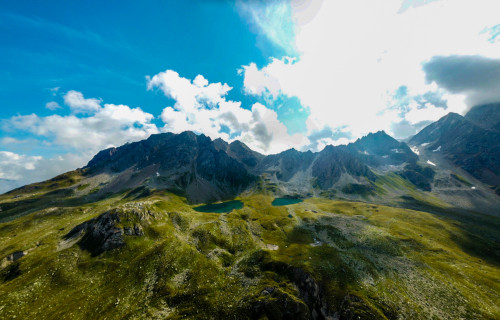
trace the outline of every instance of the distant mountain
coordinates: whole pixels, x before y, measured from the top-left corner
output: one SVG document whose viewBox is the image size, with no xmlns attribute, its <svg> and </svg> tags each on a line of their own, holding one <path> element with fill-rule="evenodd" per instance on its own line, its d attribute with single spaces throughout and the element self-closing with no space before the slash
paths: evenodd
<svg viewBox="0 0 500 320">
<path fill-rule="evenodd" d="M 251 150 L 248 146 L 241 142 L 237 140 L 229 144 L 222 139 L 218 138 L 213 141 L 214 145 L 217 150 L 223 151 L 233 158 L 244 164 L 246 168 L 250 170 L 256 167 L 257 165 L 265 156 L 255 151 Z"/>
<path fill-rule="evenodd" d="M 409 144 L 421 147 L 431 152 L 438 152 L 453 164 L 462 168 L 478 179 L 491 185 L 500 185 L 500 133 L 494 130 L 484 129 L 468 119 L 472 118 L 479 122 L 478 114 L 488 108 L 481 108 L 476 111 L 473 110 L 472 116 L 463 117 L 455 113 L 450 113 L 421 130 L 417 135 L 410 139 Z"/>
<path fill-rule="evenodd" d="M 399 165 L 406 162 L 417 162 L 418 157 L 404 142 L 400 142 L 388 135 L 383 130 L 375 133 L 369 133 L 368 135 L 357 140 L 353 143 L 349 144 L 348 148 L 365 162 L 372 166 L 395 165 Z"/>
<path fill-rule="evenodd" d="M 414 190 L 433 192 L 436 186 L 439 190 L 434 195 L 456 205 L 459 198 L 463 200 L 459 205 L 484 211 L 496 204 L 491 199 L 491 185 L 494 189 L 500 185 L 499 150 L 500 133 L 480 127 L 458 114 L 451 113 L 428 126 L 410 140 L 408 144 L 418 147 L 416 153 L 405 143 L 393 138 L 383 131 L 369 134 L 347 145 L 327 146 L 319 152 L 287 150 L 277 154 L 263 155 L 252 150 L 241 141 L 227 142 L 221 139 L 212 140 L 203 134 L 199 135 L 192 132 L 155 134 L 144 140 L 101 151 L 82 169 L 84 179 L 78 186 L 69 188 L 66 192 L 102 198 L 124 192 L 139 198 L 153 190 L 165 190 L 185 197 L 191 203 L 207 203 L 234 198 L 245 192 L 262 192 L 279 196 L 304 198 L 314 196 L 369 201 L 386 204 L 397 203 L 406 196 L 414 194 Z M 491 112 L 492 106 L 478 108 L 467 118 L 477 118 L 480 112 Z M 41 188 L 36 184 L 19 189 L 26 190 Z M 459 178 L 461 171 L 468 172 L 471 176 Z M 51 184 L 47 182 L 39 184 L 43 188 Z M 418 155 L 419 148 L 426 156 Z"/>
<path fill-rule="evenodd" d="M 86 166 L 89 175 L 95 175 L 105 173 L 113 173 L 118 175 L 101 189 L 100 193 L 115 192 L 128 188 L 136 188 L 146 184 L 153 187 L 166 189 L 184 195 L 192 202 L 206 202 L 234 197 L 246 188 L 256 177 L 247 171 L 244 165 L 230 156 L 224 151 L 218 150 L 211 139 L 203 135 L 197 135 L 191 132 L 184 132 L 178 135 L 169 133 L 153 135 L 146 140 L 127 144 L 118 148 L 112 148 L 101 151 Z"/>
<path fill-rule="evenodd" d="M 485 129 L 500 132 L 500 103 L 495 103 L 491 104 L 483 105 L 473 107 L 465 116 L 466 119 L 472 122 L 476 125 Z"/>
<path fill-rule="evenodd" d="M 388 165 L 399 165 L 416 161 L 416 155 L 403 143 L 397 141 L 383 132 L 371 134 L 347 146 L 328 146 L 316 154 L 310 151 L 302 152 L 292 149 L 277 154 L 265 156 L 252 150 L 239 140 L 228 143 L 221 139 L 212 140 L 204 135 L 197 135 L 191 132 L 185 132 L 177 135 L 170 133 L 152 135 L 149 139 L 101 151 L 86 166 L 86 176 L 110 175 L 99 190 L 99 194 L 143 187 L 164 189 L 184 195 L 193 203 L 206 202 L 231 198 L 251 187 L 263 175 L 271 185 L 271 189 L 285 194 L 306 195 L 313 194 L 315 189 L 324 190 L 334 188 L 338 189 L 351 184 L 370 185 L 377 176 L 370 168 Z M 272 185 L 280 187 L 275 189 Z"/>
<path fill-rule="evenodd" d="M 317 185 L 322 189 L 328 189 L 341 178 L 342 174 L 347 174 L 358 179 L 363 179 L 374 180 L 375 174 L 358 158 L 348 152 L 347 147 L 343 146 L 335 147 L 331 146 L 327 146 L 318 154 L 317 158 L 312 167 L 312 176 L 317 179 Z"/>
<path fill-rule="evenodd" d="M 294 149 L 290 149 L 277 154 L 269 155 L 262 159 L 262 160 L 257 167 L 257 171 L 261 174 L 265 172 L 270 175 L 274 175 L 279 181 L 290 181 L 293 176 L 300 172 L 305 172 L 311 165 L 317 155 L 309 151 L 307 152 L 301 152 Z"/>
</svg>

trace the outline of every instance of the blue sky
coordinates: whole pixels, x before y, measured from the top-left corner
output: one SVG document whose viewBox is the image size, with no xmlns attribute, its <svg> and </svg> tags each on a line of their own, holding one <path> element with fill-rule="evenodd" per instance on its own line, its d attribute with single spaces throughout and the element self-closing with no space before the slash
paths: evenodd
<svg viewBox="0 0 500 320">
<path fill-rule="evenodd" d="M 3 3 L 0 9 L 1 59 L 0 100 L 6 109 L 1 111 L 3 117 L 33 112 L 49 115 L 50 111 L 43 108 L 46 102 L 54 100 L 50 88 L 59 87 L 61 93 L 74 89 L 93 97 L 99 97 L 106 101 L 144 107 L 150 112 L 160 113 L 165 103 L 165 98 L 146 92 L 145 76 L 172 68 L 189 79 L 201 73 L 212 82 L 231 83 L 236 89 L 231 92 L 232 98 L 240 100 L 247 97 L 241 94 L 242 79 L 236 72 L 241 65 L 256 62 L 260 65 L 266 63 L 269 56 L 283 56 L 282 50 L 268 42 L 256 47 L 256 35 L 249 31 L 247 23 L 240 17 L 234 4 L 221 1 L 148 1 L 141 3 L 134 1 L 89 1 L 81 2 L 55 1 L 12 1 Z"/>
<path fill-rule="evenodd" d="M 261 153 L 276 153 L 292 147 L 303 150 L 321 150 L 325 145 L 347 143 L 372 131 L 383 130 L 400 139 L 408 137 L 427 124 L 450 112 L 465 113 L 472 105 L 500 101 L 500 15 L 500 4 L 494 0 L 433 0 L 364 0 L 346 1 L 300 0 L 172 1 L 21 1 L 4 1 L 0 7 L 0 192 L 28 183 L 41 180 L 84 165 L 97 151 L 110 146 L 143 139 L 154 133 L 189 130 L 228 140 L 239 139 Z"/>
</svg>

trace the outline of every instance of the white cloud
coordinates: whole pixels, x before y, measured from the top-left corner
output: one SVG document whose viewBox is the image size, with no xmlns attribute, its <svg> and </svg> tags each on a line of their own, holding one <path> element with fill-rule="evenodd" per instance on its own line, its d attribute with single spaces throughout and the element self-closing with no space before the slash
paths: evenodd
<svg viewBox="0 0 500 320">
<path fill-rule="evenodd" d="M 47 89 L 51 92 L 52 96 L 56 96 L 58 92 L 60 89 L 60 87 L 55 87 Z"/>
<path fill-rule="evenodd" d="M 48 109 L 54 111 L 52 110 L 60 109 L 61 107 L 57 102 L 53 101 L 46 103 L 45 107 Z"/>
<path fill-rule="evenodd" d="M 73 113 L 90 113 L 97 112 L 101 107 L 101 100 L 93 98 L 85 99 L 82 93 L 77 91 L 72 90 L 68 91 L 64 97 L 65 104 L 69 106 Z"/>
<path fill-rule="evenodd" d="M 278 120 L 276 112 L 259 103 L 254 104 L 250 110 L 241 107 L 241 102 L 229 101 L 224 98 L 232 88 L 226 84 L 216 83 L 211 83 L 200 74 L 192 81 L 171 70 L 166 70 L 148 79 L 148 89 L 160 88 L 166 96 L 175 100 L 174 106 L 165 107 L 160 117 L 165 124 L 163 130 L 177 133 L 188 130 L 204 134 L 214 139 L 220 137 L 229 141 L 239 139 L 255 150 L 264 153 L 276 153 L 292 147 L 300 147 L 308 143 L 308 139 L 299 134 L 292 135 L 288 134 L 287 128 Z"/>
<path fill-rule="evenodd" d="M 210 83 L 202 75 L 198 75 L 193 81 L 179 76 L 178 73 L 172 70 L 168 70 L 157 74 L 151 78 L 147 77 L 148 85 L 148 89 L 151 90 L 156 87 L 162 90 L 166 96 L 176 100 L 176 108 L 185 112 L 190 113 L 194 112 L 203 105 L 211 107 L 223 101 L 225 95 L 233 88 L 226 84 L 216 83 Z"/>
<path fill-rule="evenodd" d="M 239 13 L 251 22 L 250 26 L 257 35 L 257 45 L 264 48 L 263 39 L 260 37 L 263 36 L 283 50 L 288 54 L 294 54 L 295 50 L 294 41 L 294 33 L 293 22 L 291 19 L 292 11 L 286 0 L 261 1 L 249 0 L 237 0 L 236 3 Z"/>
<path fill-rule="evenodd" d="M 73 170 L 86 164 L 87 158 L 81 155 L 71 154 L 60 155 L 52 158 L 44 158 L 40 156 L 33 156 L 15 153 L 7 151 L 0 151 L 0 194 L 20 186 L 31 183 L 45 180 L 67 171 Z"/>
<path fill-rule="evenodd" d="M 300 134 L 289 135 L 286 126 L 277 119 L 277 113 L 274 111 L 267 108 L 263 105 L 259 103 L 255 103 L 252 107 L 252 119 L 246 124 L 251 129 L 242 133 L 238 139 L 252 147 L 258 151 L 265 153 L 277 153 L 293 147 L 299 148 L 308 143 L 308 139 L 304 136 Z"/>
<path fill-rule="evenodd" d="M 6 126 L 12 130 L 18 130 L 31 132 L 37 136 L 46 138 L 52 143 L 60 146 L 73 148 L 79 152 L 93 153 L 110 146 L 118 146 L 126 142 L 142 140 L 159 131 L 153 122 L 154 116 L 137 108 L 131 108 L 125 105 L 104 104 L 102 108 L 99 104 L 93 114 L 81 117 L 72 114 L 64 116 L 56 115 L 41 117 L 35 114 L 15 116 L 8 120 Z M 81 101 L 96 101 L 96 99 L 85 99 L 80 92 L 70 91 L 72 97 L 77 97 Z"/>
<path fill-rule="evenodd" d="M 25 155 L 8 151 L 0 151 L 0 179 L 4 179 L 0 191 L 1 192 L 32 182 L 45 180 L 58 174 L 84 166 L 98 151 L 113 146 L 119 146 L 125 143 L 142 140 L 159 131 L 153 122 L 154 116 L 138 108 L 134 108 L 124 105 L 105 104 L 101 107 L 99 99 L 86 99 L 81 92 L 71 91 L 65 97 L 66 103 L 72 108 L 75 113 L 92 113 L 91 115 L 87 114 L 53 115 L 42 117 L 35 114 L 15 116 L 3 122 L 5 131 L 32 133 L 38 140 L 30 139 L 27 144 L 45 145 L 46 148 L 61 148 L 69 153 L 49 158 Z M 25 141 L 10 137 L 6 137 L 1 140 L 2 144 L 7 145 L 14 143 L 18 144 Z M 31 147 L 27 145 L 24 149 Z"/>
<path fill-rule="evenodd" d="M 429 104 L 424 108 L 413 108 L 405 115 L 405 119 L 412 125 L 417 124 L 421 122 L 428 121 L 434 121 L 446 115 L 449 111 L 439 108 L 438 108 L 433 105 Z"/>
<path fill-rule="evenodd" d="M 32 139 L 28 139 L 24 140 L 11 137 L 5 137 L 0 140 L 0 143 L 4 145 L 15 144 L 24 144 L 29 143 L 34 141 Z"/>
<path fill-rule="evenodd" d="M 19 174 L 20 171 L 31 171 L 35 169 L 35 164 L 43 158 L 39 156 L 27 156 L 7 151 L 0 151 L 0 179 L 14 180 L 22 178 L 22 175 Z"/>
<path fill-rule="evenodd" d="M 298 97 L 304 106 L 309 107 L 310 116 L 307 120 L 309 133 L 327 126 L 334 128 L 348 126 L 353 135 L 357 137 L 382 128 L 391 133 L 391 124 L 400 122 L 406 118 L 387 110 L 390 106 L 390 92 L 405 84 L 416 94 L 422 94 L 436 89 L 433 85 L 426 83 L 422 63 L 437 55 L 461 54 L 500 57 L 500 47 L 489 41 L 481 32 L 499 24 L 500 1 L 492 0 L 444 0 L 422 3 L 418 6 L 409 5 L 403 6 L 400 0 L 313 1 L 307 1 L 311 11 L 300 0 L 292 1 L 293 18 L 297 23 L 295 46 L 301 57 L 296 59 L 284 58 L 271 60 L 269 64 L 259 69 L 255 64 L 243 65 L 244 85 L 248 93 L 275 97 L 280 94 Z M 462 112 L 466 109 L 464 102 L 452 98 L 447 100 L 450 110 Z M 419 119 L 428 118 L 424 113 L 443 112 L 429 108 L 425 111 L 414 111 L 407 118 Z"/>
</svg>

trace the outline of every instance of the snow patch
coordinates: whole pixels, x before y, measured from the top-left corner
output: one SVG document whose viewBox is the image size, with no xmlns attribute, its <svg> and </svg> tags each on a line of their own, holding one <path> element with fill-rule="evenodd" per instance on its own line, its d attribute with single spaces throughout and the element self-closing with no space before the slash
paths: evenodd
<svg viewBox="0 0 500 320">
<path fill-rule="evenodd" d="M 430 144 L 431 143 L 422 143 L 421 146 L 424 147 Z"/>
<path fill-rule="evenodd" d="M 432 151 L 435 152 L 439 152 L 441 150 L 441 146 L 440 146 L 434 150 Z"/>
<path fill-rule="evenodd" d="M 159 172 L 156 172 L 156 176 L 159 177 L 160 176 Z"/>
<path fill-rule="evenodd" d="M 316 242 L 309 244 L 313 247 L 317 247 L 322 245 L 322 242 L 316 239 L 314 239 L 315 241 Z"/>
<path fill-rule="evenodd" d="M 411 149 L 411 151 L 417 155 L 419 155 L 419 153 L 420 153 L 418 148 L 415 146 L 413 146 L 409 149 Z"/>
<path fill-rule="evenodd" d="M 389 156 L 390 155 L 386 155 L 382 156 L 382 158 L 388 158 Z"/>
<path fill-rule="evenodd" d="M 279 246 L 277 245 L 271 244 L 267 244 L 266 246 L 268 250 L 275 251 L 279 249 Z"/>
<path fill-rule="evenodd" d="M 437 165 L 429 160 L 427 160 L 427 164 L 434 166 L 435 166 Z"/>
<path fill-rule="evenodd" d="M 476 190 L 476 187 L 474 186 L 471 187 L 472 190 Z"/>
</svg>

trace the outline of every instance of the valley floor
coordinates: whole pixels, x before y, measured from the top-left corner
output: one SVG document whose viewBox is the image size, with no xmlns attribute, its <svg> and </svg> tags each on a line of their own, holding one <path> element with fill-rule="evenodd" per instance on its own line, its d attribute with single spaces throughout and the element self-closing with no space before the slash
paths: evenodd
<svg viewBox="0 0 500 320">
<path fill-rule="evenodd" d="M 323 317 L 336 319 L 500 319 L 500 219 L 492 216 L 438 210 L 427 212 L 363 203 L 312 198 L 300 203 L 277 207 L 271 205 L 273 198 L 264 194 L 237 198 L 245 205 L 227 214 L 198 212 L 182 198 L 168 193 L 156 193 L 136 200 L 124 199 L 118 196 L 87 204 L 51 206 L 0 224 L 0 319 L 164 319 L 310 319 Z M 93 218 L 98 218 L 85 225 L 88 234 L 97 227 L 112 231 L 113 243 L 94 239 L 75 227 Z M 118 244 L 111 250 L 99 246 L 104 244 Z M 107 225 L 95 225 L 106 217 Z M 113 214 L 98 220 L 106 212 Z"/>
</svg>

